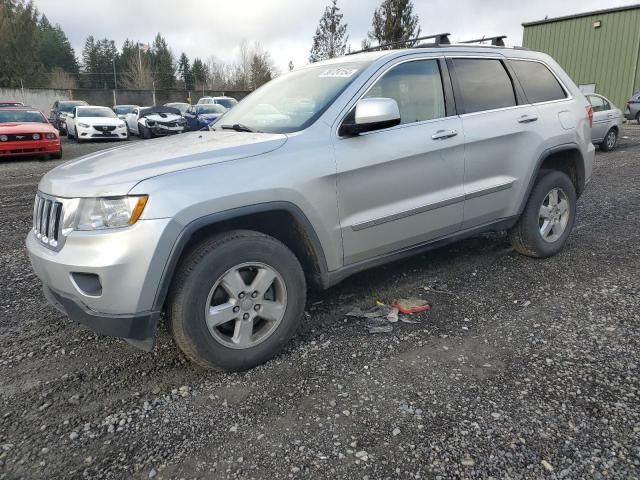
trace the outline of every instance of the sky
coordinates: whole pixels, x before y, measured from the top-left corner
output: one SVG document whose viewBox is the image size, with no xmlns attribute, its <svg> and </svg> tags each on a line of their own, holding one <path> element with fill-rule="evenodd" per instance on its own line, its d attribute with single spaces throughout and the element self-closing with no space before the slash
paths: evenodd
<svg viewBox="0 0 640 480">
<path fill-rule="evenodd" d="M 86 36 L 113 39 L 119 48 L 127 37 L 135 41 L 150 43 L 159 31 L 166 38 L 176 58 L 184 51 L 190 59 L 199 57 L 205 60 L 212 56 L 228 63 L 237 57 L 240 43 L 244 40 L 250 43 L 257 41 L 270 53 L 277 68 L 285 72 L 290 59 L 297 66 L 306 65 L 314 32 L 328 0 L 112 0 L 107 2 L 91 0 L 34 0 L 38 8 L 53 23 L 59 23 L 69 38 L 79 58 Z M 636 0 L 414 0 L 414 11 L 418 14 L 423 35 L 445 32 L 450 32 L 452 41 L 476 38 L 484 36 L 507 35 L 507 45 L 520 45 L 522 40 L 522 22 L 638 3 Z M 348 26 L 349 42 L 355 50 L 371 28 L 372 14 L 382 0 L 338 0 L 338 5 L 344 15 L 343 20 Z"/>
</svg>

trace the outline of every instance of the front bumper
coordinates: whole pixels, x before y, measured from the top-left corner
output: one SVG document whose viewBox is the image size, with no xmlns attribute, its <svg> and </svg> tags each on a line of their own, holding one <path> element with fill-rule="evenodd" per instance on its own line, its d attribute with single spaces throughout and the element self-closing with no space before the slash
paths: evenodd
<svg viewBox="0 0 640 480">
<path fill-rule="evenodd" d="M 26 141 L 0 142 L 0 157 L 6 157 L 26 155 L 32 155 L 55 154 L 61 152 L 61 146 L 59 138 L 54 140 L 42 139 L 40 140 Z"/>
<path fill-rule="evenodd" d="M 99 130 L 92 126 L 90 127 L 84 127 L 76 126 L 79 138 L 84 139 L 126 139 L 128 135 L 126 126 L 118 127 L 111 131 L 105 131 Z"/>
<path fill-rule="evenodd" d="M 162 125 L 157 123 L 149 127 L 153 134 L 157 136 L 161 136 L 175 134 L 184 132 L 185 127 L 184 125 L 173 127 Z"/>
<path fill-rule="evenodd" d="M 88 326 L 98 333 L 137 340 L 152 338 L 160 311 L 154 304 L 161 275 L 166 263 L 165 249 L 159 247 L 159 242 L 170 219 L 150 220 L 141 220 L 131 227 L 106 231 L 81 232 L 75 231 L 67 236 L 63 247 L 58 251 L 52 250 L 39 241 L 32 230 L 27 237 L 26 243 L 33 269 L 42 282 L 49 300 L 72 319 Z"/>
</svg>

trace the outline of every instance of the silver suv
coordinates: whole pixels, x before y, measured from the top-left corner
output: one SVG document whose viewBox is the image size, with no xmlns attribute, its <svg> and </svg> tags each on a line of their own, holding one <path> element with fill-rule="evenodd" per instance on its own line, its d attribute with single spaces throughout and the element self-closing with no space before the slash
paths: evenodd
<svg viewBox="0 0 640 480">
<path fill-rule="evenodd" d="M 236 370 L 249 368 L 271 359 L 293 335 L 304 312 L 307 285 L 329 288 L 353 273 L 489 230 L 508 230 L 515 250 L 530 257 L 548 257 L 561 251 L 574 224 L 576 203 L 591 175 L 595 147 L 590 143 L 592 108 L 569 77 L 549 56 L 527 50 L 491 47 L 444 46 L 363 53 L 313 64 L 276 78 L 240 102 L 214 125 L 215 131 L 191 133 L 91 154 L 53 169 L 40 182 L 35 202 L 33 227 L 26 240 L 33 267 L 43 283 L 47 298 L 68 316 L 102 334 L 125 338 L 142 348 L 151 349 L 160 314 L 164 311 L 176 343 L 190 359 L 205 367 Z"/>
</svg>

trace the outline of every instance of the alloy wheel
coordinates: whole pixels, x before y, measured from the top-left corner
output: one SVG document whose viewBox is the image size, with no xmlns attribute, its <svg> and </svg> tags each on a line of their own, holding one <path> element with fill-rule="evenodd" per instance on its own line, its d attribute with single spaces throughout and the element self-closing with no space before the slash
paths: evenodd
<svg viewBox="0 0 640 480">
<path fill-rule="evenodd" d="M 560 188 L 553 188 L 545 197 L 539 210 L 539 230 L 542 237 L 546 242 L 552 243 L 558 240 L 563 234 L 569 221 L 570 213 L 570 207 L 568 197 L 564 191 Z"/>
<path fill-rule="evenodd" d="M 237 265 L 228 270 L 215 282 L 208 295 L 205 307 L 205 320 L 209 331 L 215 340 L 227 347 L 237 349 L 244 349 L 256 346 L 271 336 L 283 319 L 287 304 L 287 295 L 285 283 L 280 274 L 272 267 L 263 263 L 251 262 Z"/>
</svg>

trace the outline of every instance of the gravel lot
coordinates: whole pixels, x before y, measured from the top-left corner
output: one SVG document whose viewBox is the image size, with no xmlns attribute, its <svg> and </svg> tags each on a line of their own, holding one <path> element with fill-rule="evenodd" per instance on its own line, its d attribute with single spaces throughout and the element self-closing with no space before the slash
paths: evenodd
<svg viewBox="0 0 640 480">
<path fill-rule="evenodd" d="M 0 163 L 0 240 L 0 478 L 370 478 L 508 478 L 625 479 L 640 478 L 640 165 L 640 128 L 632 126 L 614 153 L 597 153 L 593 180 L 579 204 L 577 223 L 564 253 L 549 260 L 533 260 L 515 254 L 502 234 L 483 235 L 434 252 L 358 275 L 327 292 L 311 292 L 304 326 L 288 350 L 270 363 L 243 374 L 218 374 L 193 367 L 177 350 L 163 324 L 154 353 L 142 353 L 122 341 L 99 337 L 74 324 L 47 305 L 24 249 L 24 238 L 30 226 L 33 194 L 40 175 L 60 162 L 18 161 Z M 368 334 L 365 320 L 345 318 L 350 309 L 415 294 L 434 302 L 433 311 L 416 315 L 420 324 L 397 323 L 392 334 Z M 104 146 L 65 145 L 66 158 Z"/>
</svg>

